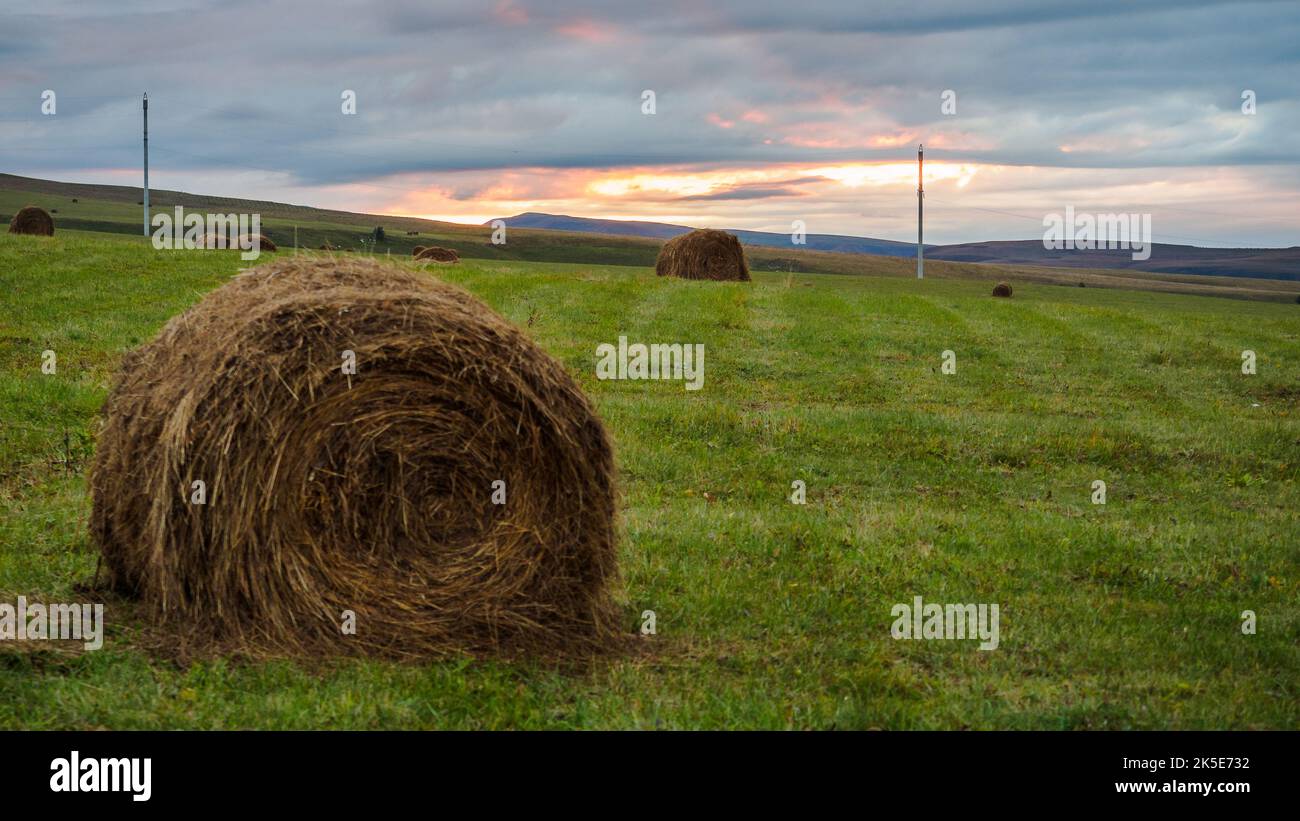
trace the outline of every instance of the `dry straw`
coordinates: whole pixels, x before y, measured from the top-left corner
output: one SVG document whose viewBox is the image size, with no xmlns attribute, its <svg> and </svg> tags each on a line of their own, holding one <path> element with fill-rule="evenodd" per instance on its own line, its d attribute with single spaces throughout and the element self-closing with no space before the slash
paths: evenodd
<svg viewBox="0 0 1300 821">
<path fill-rule="evenodd" d="M 13 216 L 9 225 L 8 232 L 12 234 L 21 234 L 49 236 L 54 235 L 54 223 L 50 214 L 40 207 L 34 206 L 24 206 Z"/>
<path fill-rule="evenodd" d="M 614 467 L 610 442 L 589 401 L 566 371 L 531 340 L 468 293 L 420 274 L 362 259 L 297 257 L 269 263 L 236 277 L 166 325 L 156 339 L 127 355 L 107 400 L 90 480 L 93 498 L 91 529 L 114 587 L 142 599 L 158 639 L 179 656 L 234 651 L 256 656 L 358 654 L 411 659 L 457 652 L 570 656 L 606 649 L 617 644 Z M 206 481 L 207 504 L 191 503 L 195 480 Z M 344 610 L 355 613 L 356 635 L 343 633 Z M 492 503 L 496 480 L 505 481 L 505 505 Z M 345 350 L 355 352 L 356 374 L 343 373 Z"/>
<path fill-rule="evenodd" d="M 663 246 L 656 261 L 656 275 L 661 276 L 672 276 L 681 278 L 728 281 L 750 281 L 751 277 L 743 249 L 739 241 L 735 236 L 724 231 L 709 229 L 698 229 L 668 240 Z"/>
</svg>

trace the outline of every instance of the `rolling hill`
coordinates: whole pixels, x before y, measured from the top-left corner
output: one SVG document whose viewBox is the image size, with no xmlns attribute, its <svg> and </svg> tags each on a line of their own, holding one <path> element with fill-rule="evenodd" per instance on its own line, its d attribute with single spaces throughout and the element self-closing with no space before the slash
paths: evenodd
<svg viewBox="0 0 1300 821">
<path fill-rule="evenodd" d="M 653 222 L 587 218 L 527 212 L 503 219 L 507 226 L 668 239 L 694 230 L 689 226 Z M 735 229 L 726 229 L 740 239 L 743 244 L 795 249 L 894 256 L 915 258 L 916 252 L 915 244 L 865 237 L 825 234 L 806 234 L 806 244 L 794 247 L 789 234 Z"/>
<path fill-rule="evenodd" d="M 1153 244 L 1150 258 L 1143 261 L 1133 260 L 1131 251 L 1119 249 L 1075 250 L 1046 250 L 1040 240 L 1021 240 L 972 243 L 940 246 L 925 250 L 928 258 L 955 261 L 1018 265 L 1037 265 L 1138 270 L 1159 273 L 1266 278 L 1285 280 L 1300 280 L 1300 247 L 1251 249 L 1245 248 L 1213 248 L 1157 243 Z"/>
<path fill-rule="evenodd" d="M 1136 270 L 1158 273 L 1291 280 L 1300 280 L 1300 246 L 1287 248 L 1208 248 L 1154 242 L 1149 260 L 1133 260 L 1131 251 L 1104 249 L 1090 251 L 1045 249 L 1041 240 L 1016 240 L 925 246 L 926 259 L 1008 265 L 1026 265 L 1094 269 L 1098 268 Z M 692 230 L 686 226 L 654 222 L 595 219 L 530 212 L 504 218 L 508 226 L 667 239 Z M 808 233 L 802 249 L 915 258 L 916 244 L 865 237 Z M 790 234 L 728 229 L 747 245 L 793 249 Z"/>
<path fill-rule="evenodd" d="M 590 222 L 617 230 L 685 231 L 686 226 L 567 218 L 548 227 L 511 225 L 506 244 L 493 245 L 490 227 L 397 216 L 314 208 L 309 206 L 153 189 L 150 196 L 154 213 L 180 206 L 187 210 L 218 213 L 260 213 L 264 234 L 284 249 L 315 248 L 327 243 L 336 249 L 407 257 L 416 245 L 437 244 L 455 248 L 466 259 L 578 263 L 598 265 L 652 266 L 665 237 L 596 232 Z M 926 259 L 927 278 L 1023 282 L 1191 294 L 1295 303 L 1300 297 L 1300 281 L 1265 277 L 1191 275 L 1186 273 L 1151 272 L 1129 267 L 1108 268 L 997 261 Z M 38 205 L 53 213 L 58 229 L 142 237 L 140 188 L 60 182 L 0 174 L 0 221 L 5 222 L 23 205 Z M 787 235 L 769 234 L 786 244 L 754 243 L 748 238 L 761 232 L 737 232 L 744 240 L 751 270 L 867 276 L 914 277 L 915 260 L 892 253 L 848 252 L 789 246 Z M 375 227 L 385 228 L 385 240 L 371 244 Z M 864 242 L 889 242 L 849 237 Z"/>
</svg>

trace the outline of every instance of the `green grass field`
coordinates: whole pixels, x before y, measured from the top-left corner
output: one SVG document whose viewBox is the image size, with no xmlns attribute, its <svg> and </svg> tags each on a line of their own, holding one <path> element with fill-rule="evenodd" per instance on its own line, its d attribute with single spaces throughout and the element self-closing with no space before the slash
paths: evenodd
<svg viewBox="0 0 1300 821">
<path fill-rule="evenodd" d="M 627 630 L 636 631 L 643 610 L 657 612 L 657 636 L 641 638 L 645 651 L 574 670 L 458 658 L 415 666 L 373 662 L 202 662 L 183 669 L 135 649 L 133 623 L 110 600 L 105 648 L 87 653 L 37 642 L 0 644 L 0 728 L 1300 728 L 1300 310 L 1296 305 L 1020 282 L 1012 300 L 992 300 L 987 281 L 761 273 L 752 285 L 663 281 L 643 267 L 471 260 L 432 272 L 474 291 L 564 363 L 593 398 L 615 441 L 624 492 L 621 551 Z M 234 252 L 156 252 L 140 238 L 64 231 L 54 238 L 0 237 L 0 600 L 83 601 L 97 562 L 88 539 L 85 469 L 94 444 L 95 415 L 120 356 L 243 265 Z M 680 382 L 597 381 L 594 348 L 621 335 L 643 342 L 704 343 L 705 388 L 687 393 Z M 919 595 L 932 602 L 1000 604 L 1000 647 L 984 653 L 972 641 L 895 641 L 890 609 Z M 1258 375 L 1241 374 L 1241 351 L 1256 351 Z M 807 505 L 788 501 L 794 479 L 807 483 Z M 1107 505 L 1089 501 L 1096 478 L 1108 483 Z M 1242 635 L 1241 611 L 1257 613 L 1257 634 Z M 41 374 L 45 349 L 58 354 L 57 375 Z M 943 350 L 956 353 L 956 374 L 939 371 Z"/>
</svg>

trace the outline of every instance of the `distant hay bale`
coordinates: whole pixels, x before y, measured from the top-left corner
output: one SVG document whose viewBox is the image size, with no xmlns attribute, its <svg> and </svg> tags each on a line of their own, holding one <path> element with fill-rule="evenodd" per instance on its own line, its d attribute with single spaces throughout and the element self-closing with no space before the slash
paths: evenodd
<svg viewBox="0 0 1300 821">
<path fill-rule="evenodd" d="M 426 250 L 426 246 L 418 245 L 413 248 L 412 252 L 412 256 L 418 258 L 422 251 Z"/>
<path fill-rule="evenodd" d="M 274 242 L 262 234 L 246 234 L 240 236 L 237 247 L 242 248 L 251 247 L 254 242 L 257 242 L 261 251 L 274 252 L 278 250 Z"/>
<path fill-rule="evenodd" d="M 209 232 L 200 240 L 200 248 L 209 250 L 218 249 L 233 249 L 239 247 L 232 241 L 228 235 L 213 232 Z"/>
<path fill-rule="evenodd" d="M 1003 282 L 999 282 L 994 287 L 991 294 L 996 297 L 1001 297 L 1008 298 L 1012 296 L 1012 287 L 1007 283 Z"/>
<path fill-rule="evenodd" d="M 22 208 L 12 217 L 7 231 L 12 234 L 20 234 L 46 236 L 54 236 L 54 222 L 50 214 L 40 207 L 28 205 Z"/>
<path fill-rule="evenodd" d="M 336 247 L 327 241 L 319 246 L 319 250 L 326 251 L 332 251 L 337 250 Z"/>
<path fill-rule="evenodd" d="M 457 250 L 435 246 L 431 246 L 422 249 L 415 257 L 418 261 L 449 263 L 454 263 L 459 262 L 459 256 Z"/>
<path fill-rule="evenodd" d="M 611 444 L 591 404 L 567 371 L 519 330 L 461 288 L 367 258 L 286 257 L 237 276 L 167 324 L 154 340 L 127 354 L 102 410 L 103 423 L 90 473 L 92 537 L 115 588 L 142 600 L 150 643 L 182 658 L 232 652 L 255 656 L 367 655 L 412 659 L 460 652 L 568 656 L 608 650 L 620 642 L 615 541 L 616 488 Z M 340 630 L 344 610 L 355 614 L 355 634 Z M 205 504 L 193 503 L 196 481 L 207 482 Z"/>
<path fill-rule="evenodd" d="M 697 279 L 723 281 L 752 281 L 743 248 L 735 236 L 724 231 L 709 229 L 698 229 L 668 240 L 663 246 L 656 261 L 656 276 L 672 276 L 687 279 Z"/>
<path fill-rule="evenodd" d="M 260 240 L 260 250 L 273 252 L 278 250 L 274 242 L 264 235 L 260 234 L 244 234 L 237 238 L 214 232 L 209 232 L 200 240 L 199 247 L 203 249 L 236 250 L 244 250 L 250 247 L 254 240 Z"/>
</svg>

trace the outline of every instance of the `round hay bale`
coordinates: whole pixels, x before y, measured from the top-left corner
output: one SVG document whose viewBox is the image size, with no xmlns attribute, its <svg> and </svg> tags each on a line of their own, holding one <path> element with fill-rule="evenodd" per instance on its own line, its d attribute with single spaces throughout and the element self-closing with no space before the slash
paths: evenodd
<svg viewBox="0 0 1300 821">
<path fill-rule="evenodd" d="M 1012 296 L 1012 287 L 1007 283 L 1003 282 L 999 282 L 994 287 L 991 294 L 996 297 L 1001 297 L 1008 298 Z"/>
<path fill-rule="evenodd" d="M 213 232 L 209 232 L 200 240 L 200 248 L 209 250 L 216 249 L 233 249 L 239 247 L 226 235 Z"/>
<path fill-rule="evenodd" d="M 709 229 L 698 229 L 668 240 L 662 247 L 656 261 L 656 275 L 661 276 L 672 276 L 687 279 L 697 279 L 721 281 L 752 281 L 742 245 L 735 236 L 724 231 Z"/>
<path fill-rule="evenodd" d="M 274 242 L 263 234 L 246 234 L 240 236 L 239 240 L 235 247 L 243 248 L 251 246 L 252 242 L 257 242 L 260 251 L 274 252 L 278 250 Z"/>
<path fill-rule="evenodd" d="M 54 236 L 54 223 L 50 214 L 40 207 L 28 205 L 22 208 L 12 217 L 7 231 L 12 234 L 21 234 L 47 236 Z"/>
<path fill-rule="evenodd" d="M 328 241 L 319 246 L 319 250 L 326 251 L 333 251 L 337 249 Z"/>
<path fill-rule="evenodd" d="M 157 645 L 181 657 L 231 651 L 260 655 L 358 654 L 409 659 L 458 652 L 568 656 L 617 646 L 614 461 L 608 436 L 588 399 L 562 366 L 491 309 L 458 287 L 367 259 L 298 256 L 267 263 L 232 279 L 165 326 L 154 340 L 127 354 L 107 399 L 91 473 L 91 532 L 114 587 L 143 600 Z M 193 503 L 194 481 L 206 481 L 206 504 Z M 341 631 L 344 610 L 355 613 L 355 636 Z M 355 373 L 343 373 L 346 351 L 355 352 Z"/>
<path fill-rule="evenodd" d="M 427 246 L 418 245 L 413 248 L 412 253 L 412 257 L 418 258 L 421 252 L 425 251 Z"/>
<path fill-rule="evenodd" d="M 460 262 L 457 250 L 435 246 L 431 246 L 423 249 L 415 258 L 419 261 L 432 262 L 455 263 Z"/>
</svg>

